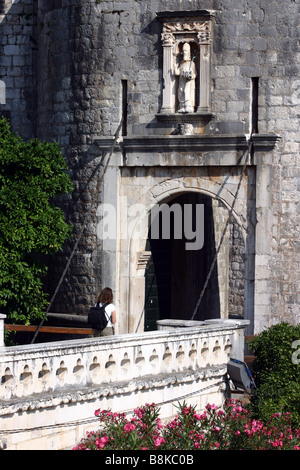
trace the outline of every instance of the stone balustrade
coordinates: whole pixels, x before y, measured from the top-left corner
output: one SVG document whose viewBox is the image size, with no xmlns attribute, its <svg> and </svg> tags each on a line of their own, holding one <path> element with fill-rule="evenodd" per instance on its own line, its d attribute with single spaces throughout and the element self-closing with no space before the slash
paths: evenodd
<svg viewBox="0 0 300 470">
<path fill-rule="evenodd" d="M 4 321 L 6 317 L 6 315 L 2 314 L 0 314 L 0 348 L 4 346 Z"/>
<path fill-rule="evenodd" d="M 101 338 L 93 338 L 0 348 L 0 418 L 2 422 L 0 436 L 8 441 L 7 447 L 12 449 L 31 448 L 65 448 L 72 446 L 86 427 L 86 420 L 92 417 L 96 408 L 110 408 L 116 411 L 129 412 L 147 402 L 155 402 L 164 407 L 163 416 L 168 417 L 174 413 L 171 409 L 172 403 L 186 397 L 196 401 L 198 408 L 204 406 L 199 401 L 200 396 L 205 397 L 205 404 L 209 401 L 222 403 L 227 363 L 230 356 L 243 360 L 243 340 L 244 324 L 235 322 L 193 322 L 193 326 L 182 327 L 171 321 L 161 321 L 158 327 L 158 331 Z M 56 423 L 56 437 L 54 441 L 48 437 L 50 423 Z M 40 430 L 39 436 L 34 444 L 32 432 Z M 12 431 L 18 428 L 19 434 Z M 67 429 L 69 438 L 65 439 Z"/>
</svg>

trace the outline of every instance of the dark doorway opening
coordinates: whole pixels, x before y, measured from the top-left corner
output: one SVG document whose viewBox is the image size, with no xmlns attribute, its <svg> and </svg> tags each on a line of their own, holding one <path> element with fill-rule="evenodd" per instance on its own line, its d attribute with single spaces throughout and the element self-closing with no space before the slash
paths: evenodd
<svg viewBox="0 0 300 470">
<path fill-rule="evenodd" d="M 163 220 L 164 214 L 160 213 L 159 238 L 156 232 L 154 237 L 150 226 L 146 248 L 151 254 L 146 268 L 145 277 L 145 331 L 156 330 L 156 320 L 163 319 L 181 319 L 190 320 L 207 277 L 213 259 L 216 253 L 216 242 L 212 199 L 208 196 L 194 192 L 180 195 L 166 203 L 170 209 L 166 216 L 169 217 L 169 232 L 163 229 Z M 216 263 L 194 320 L 201 320 L 220 317 L 220 297 L 217 262 Z M 192 224 L 187 231 L 185 215 L 188 205 L 193 218 L 187 220 Z M 200 237 L 199 230 L 203 230 L 204 240 L 203 246 L 199 247 L 199 243 L 196 243 L 196 237 Z M 204 215 L 203 219 L 199 220 L 199 210 L 197 213 L 197 205 L 203 205 Z M 191 233 L 195 232 L 195 249 L 191 249 L 191 245 L 186 245 L 192 242 Z M 178 226 L 180 219 L 178 214 L 181 214 L 181 231 Z M 170 210 L 176 206 L 177 212 Z"/>
</svg>

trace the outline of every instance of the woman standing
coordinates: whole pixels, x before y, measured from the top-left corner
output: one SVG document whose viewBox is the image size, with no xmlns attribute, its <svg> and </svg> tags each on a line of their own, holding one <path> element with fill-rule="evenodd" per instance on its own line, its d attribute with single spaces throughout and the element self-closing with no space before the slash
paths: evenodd
<svg viewBox="0 0 300 470">
<path fill-rule="evenodd" d="M 105 313 L 108 319 L 107 325 L 104 330 L 100 331 L 95 330 L 93 337 L 94 336 L 108 336 L 114 334 L 114 328 L 113 326 L 116 322 L 116 308 L 113 302 L 113 293 L 111 288 L 105 287 L 101 292 L 98 297 L 97 302 L 101 308 L 102 304 L 107 304 L 105 308 Z"/>
</svg>

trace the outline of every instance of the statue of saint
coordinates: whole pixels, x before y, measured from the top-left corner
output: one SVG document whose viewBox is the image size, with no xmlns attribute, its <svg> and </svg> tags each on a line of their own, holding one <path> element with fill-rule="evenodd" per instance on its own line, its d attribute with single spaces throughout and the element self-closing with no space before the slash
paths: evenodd
<svg viewBox="0 0 300 470">
<path fill-rule="evenodd" d="M 178 113 L 189 113 L 194 112 L 195 106 L 195 79 L 197 75 L 195 62 L 191 58 L 191 49 L 190 44 L 186 42 L 183 46 L 183 58 L 180 64 L 175 67 L 175 75 L 179 76 L 178 95 L 179 105 L 178 109 Z"/>
</svg>

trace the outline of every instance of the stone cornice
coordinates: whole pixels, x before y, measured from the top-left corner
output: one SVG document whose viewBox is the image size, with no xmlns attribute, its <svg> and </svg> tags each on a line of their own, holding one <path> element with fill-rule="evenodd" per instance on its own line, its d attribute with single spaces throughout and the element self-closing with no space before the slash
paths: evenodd
<svg viewBox="0 0 300 470">
<path fill-rule="evenodd" d="M 130 153 L 139 151 L 143 152 L 152 152 L 156 151 L 163 152 L 172 152 L 177 151 L 181 152 L 202 151 L 215 151 L 246 150 L 249 146 L 249 142 L 245 134 L 237 135 L 202 135 L 167 135 L 131 137 L 124 137 L 122 144 L 125 151 Z M 268 151 L 273 149 L 279 137 L 274 134 L 257 134 L 252 136 L 254 148 L 254 150 L 263 150 Z"/>
<path fill-rule="evenodd" d="M 121 145 L 127 152 L 139 150 L 145 152 L 149 152 L 157 150 L 164 151 L 186 151 L 197 150 L 201 151 L 238 150 L 244 150 L 248 148 L 249 142 L 247 139 L 247 135 L 243 134 L 234 135 L 230 134 L 201 134 L 197 135 L 157 135 L 135 136 L 127 136 L 120 138 L 115 147 L 117 150 Z M 280 137 L 275 134 L 253 134 L 252 138 L 254 150 L 261 151 L 266 151 L 273 150 Z M 96 145 L 102 150 L 109 150 L 115 142 L 115 137 L 105 136 L 95 140 Z"/>
<path fill-rule="evenodd" d="M 216 12 L 215 10 L 185 10 L 183 11 L 168 11 L 158 12 L 157 15 L 158 20 L 163 21 L 167 19 L 182 18 L 193 18 L 204 17 L 209 18 L 213 16 L 215 16 Z"/>
<path fill-rule="evenodd" d="M 158 151 L 164 152 L 171 151 L 188 152 L 193 151 L 222 150 L 243 149 L 247 148 L 247 141 L 245 135 L 234 136 L 216 135 L 165 135 L 163 136 L 160 135 L 156 136 L 126 137 L 123 138 L 123 145 L 126 151 L 126 152 L 137 151 L 149 152 Z"/>
<path fill-rule="evenodd" d="M 214 166 L 222 165 L 229 166 L 243 165 L 243 157 L 250 148 L 249 136 L 245 134 L 203 134 L 181 135 L 156 135 L 128 136 L 120 137 L 116 143 L 114 137 L 101 137 L 94 142 L 102 152 L 111 152 L 112 150 L 121 157 L 115 164 L 122 166 Z M 270 155 L 280 137 L 275 134 L 254 134 L 251 138 L 252 142 L 251 157 L 247 163 L 252 165 L 269 164 Z"/>
<path fill-rule="evenodd" d="M 254 151 L 272 151 L 275 147 L 276 144 L 281 137 L 275 134 L 253 134 L 252 137 Z"/>
</svg>

